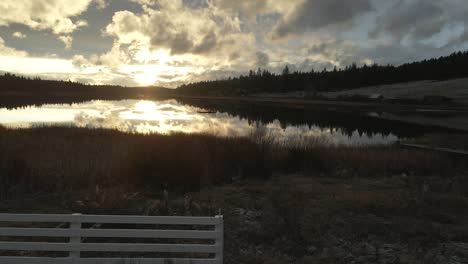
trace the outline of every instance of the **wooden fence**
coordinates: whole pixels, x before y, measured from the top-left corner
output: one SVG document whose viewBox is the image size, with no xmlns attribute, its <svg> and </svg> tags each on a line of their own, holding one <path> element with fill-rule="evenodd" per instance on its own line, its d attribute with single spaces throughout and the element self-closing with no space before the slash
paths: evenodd
<svg viewBox="0 0 468 264">
<path fill-rule="evenodd" d="M 218 264 L 223 263 L 223 216 L 209 217 L 145 216 L 86 215 L 76 214 L 70 215 L 50 214 L 0 214 L 0 264 L 44 264 L 48 263 L 57 264 L 151 264 L 203 264 L 207 263 Z M 108 257 L 113 254 L 125 255 Z M 52 256 L 60 253 L 65 256 Z M 66 241 L 56 242 L 61 239 Z"/>
</svg>

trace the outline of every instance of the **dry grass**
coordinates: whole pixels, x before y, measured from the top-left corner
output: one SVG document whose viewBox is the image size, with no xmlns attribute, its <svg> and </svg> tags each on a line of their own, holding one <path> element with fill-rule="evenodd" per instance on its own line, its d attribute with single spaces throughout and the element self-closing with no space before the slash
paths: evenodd
<svg viewBox="0 0 468 264">
<path fill-rule="evenodd" d="M 468 93 L 466 88 L 468 83 L 468 79 L 455 79 L 443 81 L 420 81 L 385 85 L 366 87 L 346 91 L 325 93 L 326 96 L 335 97 L 342 95 L 350 95 L 355 94 L 362 95 L 381 94 L 386 98 L 421 98 L 425 96 L 436 95 L 446 96 L 454 99 L 455 101 L 464 103 L 468 102 Z"/>
<path fill-rule="evenodd" d="M 437 175 L 451 173 L 455 167 L 450 158 L 438 154 L 412 150 L 405 150 L 390 146 L 386 147 L 327 147 L 315 142 L 305 146 L 280 146 L 273 143 L 268 137 L 256 136 L 241 138 L 223 138 L 207 135 L 174 134 L 170 135 L 145 135 L 121 133 L 113 130 L 49 127 L 20 130 L 0 129 L 0 196 L 4 199 L 26 194 L 45 193 L 64 193 L 79 190 L 93 189 L 97 186 L 104 187 L 122 186 L 133 191 L 155 191 L 165 189 L 176 190 L 183 193 L 213 184 L 227 183 L 233 180 L 250 178 L 265 179 L 275 173 L 292 172 L 317 172 L 332 176 L 347 177 L 372 177 L 406 173 Z"/>
<path fill-rule="evenodd" d="M 448 251 L 442 254 L 438 247 L 445 242 L 448 246 L 450 241 L 466 242 L 466 222 L 468 218 L 465 208 L 468 204 L 468 199 L 450 190 L 441 193 L 430 190 L 426 193 L 420 192 L 413 186 L 403 185 L 391 178 L 365 178 L 343 179 L 284 175 L 265 182 L 248 180 L 231 185 L 207 189 L 197 195 L 196 200 L 202 203 L 215 200 L 215 206 L 223 208 L 226 221 L 226 259 L 231 263 L 270 263 L 271 259 L 283 260 L 278 263 L 354 263 L 384 263 L 396 263 L 394 257 L 402 257 L 402 263 L 415 263 L 420 258 L 430 253 L 452 257 Z M 416 181 L 423 182 L 426 177 L 410 176 Z M 293 262 L 306 259 L 306 262 Z"/>
<path fill-rule="evenodd" d="M 0 136 L 2 155 L 2 177 L 16 170 L 23 173 L 13 189 L 23 190 L 19 198 L 0 202 L 0 212 L 15 212 L 162 215 L 213 215 L 221 212 L 225 217 L 225 263 L 418 263 L 422 259 L 450 258 L 457 257 L 450 245 L 454 242 L 461 244 L 468 241 L 467 185 L 466 177 L 439 177 L 442 169 L 447 170 L 451 163 L 449 158 L 429 153 L 404 150 L 392 147 L 344 148 L 327 148 L 322 146 L 280 147 L 260 138 L 220 138 L 204 135 L 131 135 L 102 130 L 44 128 L 31 130 L 2 130 Z M 283 174 L 284 171 L 298 171 L 300 175 L 287 174 L 271 177 L 267 182 L 257 175 Z M 40 179 L 35 181 L 30 194 L 24 193 L 33 178 Z M 232 174 L 237 180 L 231 184 L 212 185 L 229 182 Z M 75 179 L 85 171 L 89 173 L 87 177 Z M 187 207 L 184 197 L 193 197 Z M 169 188 L 168 199 L 161 188 Z M 51 160 L 57 160 L 52 166 L 46 166 Z M 51 184 L 52 180 L 63 181 L 59 184 Z M 106 171 L 110 174 L 104 177 L 99 174 Z M 66 173 L 60 179 L 58 172 Z M 435 261 L 422 263 L 448 263 Z M 411 173 L 400 175 L 402 171 Z M 44 191 L 47 186 L 49 194 Z"/>
<path fill-rule="evenodd" d="M 439 147 L 453 149 L 464 150 L 468 150 L 468 134 L 429 134 L 422 137 L 409 141 L 409 143 L 413 143 L 418 144 L 425 145 L 433 147 Z"/>
</svg>

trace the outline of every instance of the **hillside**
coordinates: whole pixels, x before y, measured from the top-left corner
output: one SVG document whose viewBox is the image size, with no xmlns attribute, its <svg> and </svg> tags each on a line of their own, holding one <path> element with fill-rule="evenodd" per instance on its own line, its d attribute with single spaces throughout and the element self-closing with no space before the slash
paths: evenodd
<svg viewBox="0 0 468 264">
<path fill-rule="evenodd" d="M 464 78 L 460 79 L 456 79 L 441 81 L 428 80 L 404 83 L 399 83 L 387 85 L 379 85 L 366 87 L 355 89 L 336 92 L 326 92 L 321 94 L 330 98 L 337 98 L 341 96 L 351 96 L 356 95 L 369 96 L 375 94 L 379 94 L 388 99 L 392 98 L 399 99 L 397 98 L 410 99 L 420 99 L 426 96 L 443 96 L 448 97 L 459 103 L 468 103 L 468 78 Z"/>
</svg>

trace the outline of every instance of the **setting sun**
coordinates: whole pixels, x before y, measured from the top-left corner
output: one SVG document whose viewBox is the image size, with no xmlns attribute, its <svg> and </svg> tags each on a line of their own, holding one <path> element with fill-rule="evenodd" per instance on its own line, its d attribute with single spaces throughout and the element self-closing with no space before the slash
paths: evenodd
<svg viewBox="0 0 468 264">
<path fill-rule="evenodd" d="M 143 85 L 152 85 L 156 82 L 157 78 L 157 75 L 153 72 L 144 71 L 143 73 L 136 74 L 134 77 L 138 84 Z"/>
</svg>

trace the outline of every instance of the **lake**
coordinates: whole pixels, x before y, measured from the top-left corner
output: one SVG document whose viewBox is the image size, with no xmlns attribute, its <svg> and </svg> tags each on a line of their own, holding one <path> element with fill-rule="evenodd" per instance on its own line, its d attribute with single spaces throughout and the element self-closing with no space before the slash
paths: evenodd
<svg viewBox="0 0 468 264">
<path fill-rule="evenodd" d="M 81 103 L 65 104 L 48 104 L 40 106 L 28 106 L 11 109 L 0 108 L 0 124 L 12 128 L 26 128 L 49 125 L 74 126 L 92 128 L 108 128 L 133 133 L 160 133 L 167 134 L 180 132 L 187 133 L 206 133 L 229 137 L 247 136 L 257 133 L 262 133 L 270 135 L 278 142 L 298 142 L 312 140 L 317 140 L 335 145 L 364 145 L 391 144 L 402 138 L 411 137 L 424 132 L 423 128 L 391 121 L 381 120 L 368 115 L 340 113 L 335 111 L 321 110 L 292 109 L 281 107 L 231 105 L 222 103 L 210 104 L 187 102 L 183 103 L 176 100 L 125 100 L 115 101 L 96 100 Z"/>
</svg>

